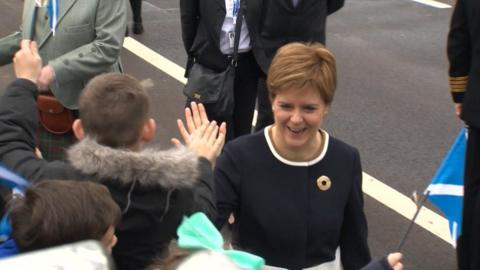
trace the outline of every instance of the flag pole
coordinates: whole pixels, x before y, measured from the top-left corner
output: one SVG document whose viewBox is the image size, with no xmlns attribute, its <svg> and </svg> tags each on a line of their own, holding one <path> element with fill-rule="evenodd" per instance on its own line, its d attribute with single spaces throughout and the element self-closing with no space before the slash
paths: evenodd
<svg viewBox="0 0 480 270">
<path fill-rule="evenodd" d="M 420 204 L 417 204 L 417 201 L 415 201 L 415 205 L 417 206 L 417 209 L 412 219 L 411 220 L 409 225 L 396 250 L 400 253 L 405 243 L 407 238 L 410 233 L 412 228 L 415 223 L 416 218 L 417 218 L 419 213 L 429 196 L 430 192 L 430 190 L 428 190 L 425 194 Z"/>
</svg>

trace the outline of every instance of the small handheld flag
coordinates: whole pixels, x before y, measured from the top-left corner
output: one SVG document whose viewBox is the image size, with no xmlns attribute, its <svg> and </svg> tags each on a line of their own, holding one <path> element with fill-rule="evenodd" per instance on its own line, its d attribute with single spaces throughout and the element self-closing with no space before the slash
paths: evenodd
<svg viewBox="0 0 480 270">
<path fill-rule="evenodd" d="M 462 216 L 463 198 L 463 182 L 467 133 L 464 127 L 457 137 L 433 178 L 431 183 L 424 192 L 424 196 L 420 203 L 418 203 L 418 197 L 414 199 L 417 209 L 412 219 L 406 232 L 401 240 L 397 250 L 401 251 L 420 211 L 426 200 L 428 199 L 439 208 L 446 215 L 449 222 L 452 244 L 455 248 L 457 239 L 460 234 Z"/>
<path fill-rule="evenodd" d="M 0 165 L 0 185 L 2 185 L 8 187 L 12 189 L 18 189 L 21 191 L 25 190 L 30 184 L 29 183 L 29 182 L 24 179 L 6 168 Z"/>
<path fill-rule="evenodd" d="M 0 184 L 7 187 L 11 189 L 16 193 L 24 194 L 23 192 L 30 184 L 26 180 L 0 165 Z M 10 235 L 11 231 L 10 223 L 9 223 L 7 214 L 0 219 L 0 243 L 8 239 Z"/>
<path fill-rule="evenodd" d="M 463 190 L 464 172 L 466 148 L 467 132 L 464 127 L 460 132 L 436 173 L 431 182 L 424 193 L 429 194 L 429 200 L 439 208 L 446 216 L 449 222 L 450 233 L 452 241 L 452 245 L 456 246 L 456 241 L 461 232 L 461 228 L 463 201 Z"/>
</svg>

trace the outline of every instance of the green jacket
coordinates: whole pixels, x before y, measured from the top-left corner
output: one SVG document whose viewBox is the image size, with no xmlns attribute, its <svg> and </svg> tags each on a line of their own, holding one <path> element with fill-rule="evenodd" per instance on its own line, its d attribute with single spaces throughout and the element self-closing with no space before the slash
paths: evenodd
<svg viewBox="0 0 480 270">
<path fill-rule="evenodd" d="M 49 29 L 43 33 L 36 33 L 35 37 L 44 63 L 52 66 L 55 72 L 55 79 L 50 86 L 51 91 L 64 106 L 71 109 L 78 109 L 78 98 L 86 83 L 97 74 L 108 72 L 121 71 L 119 56 L 125 34 L 127 19 L 127 9 L 125 0 L 59 0 L 59 18 L 54 37 Z M 11 63 L 13 56 L 19 48 L 21 38 L 30 36 L 29 30 L 32 28 L 35 0 L 25 0 L 21 31 L 0 39 L 0 65 L 5 65 Z"/>
</svg>

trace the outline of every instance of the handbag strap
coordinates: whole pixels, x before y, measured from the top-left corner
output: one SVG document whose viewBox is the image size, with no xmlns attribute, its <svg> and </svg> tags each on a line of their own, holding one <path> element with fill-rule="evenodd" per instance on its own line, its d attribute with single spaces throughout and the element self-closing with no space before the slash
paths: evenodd
<svg viewBox="0 0 480 270">
<path fill-rule="evenodd" d="M 245 4 L 244 4 L 246 0 L 240 0 L 240 8 L 239 12 L 237 16 L 235 27 L 234 47 L 233 54 L 233 58 L 230 64 L 235 67 L 237 66 L 238 55 L 238 51 L 240 36 L 241 28 L 243 21 L 243 15 L 245 7 Z"/>
</svg>

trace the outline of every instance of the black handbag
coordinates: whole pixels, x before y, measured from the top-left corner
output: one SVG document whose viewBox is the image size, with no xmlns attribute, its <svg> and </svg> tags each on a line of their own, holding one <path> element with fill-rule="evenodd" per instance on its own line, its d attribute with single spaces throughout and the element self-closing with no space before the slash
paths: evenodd
<svg viewBox="0 0 480 270">
<path fill-rule="evenodd" d="M 194 63 L 190 71 L 188 81 L 183 91 L 183 93 L 187 96 L 188 102 L 194 101 L 205 105 L 210 119 L 226 119 L 233 114 L 234 102 L 234 95 L 233 91 L 235 75 L 235 67 L 229 64 L 226 70 L 219 73 L 200 64 Z"/>
<path fill-rule="evenodd" d="M 239 12 L 235 27 L 235 32 L 233 57 L 231 57 L 226 70 L 219 72 L 204 66 L 195 61 L 189 71 L 188 81 L 183 90 L 184 95 L 187 97 L 187 102 L 193 101 L 204 104 L 209 118 L 217 120 L 224 120 L 228 119 L 233 115 L 234 103 L 234 91 L 235 69 L 237 65 L 239 40 L 243 14 L 243 6 Z"/>
</svg>

